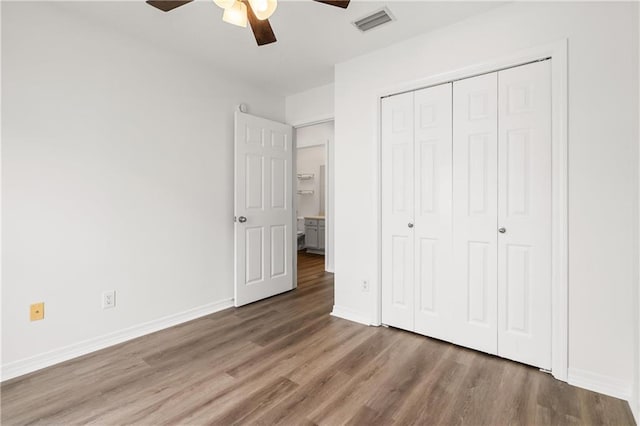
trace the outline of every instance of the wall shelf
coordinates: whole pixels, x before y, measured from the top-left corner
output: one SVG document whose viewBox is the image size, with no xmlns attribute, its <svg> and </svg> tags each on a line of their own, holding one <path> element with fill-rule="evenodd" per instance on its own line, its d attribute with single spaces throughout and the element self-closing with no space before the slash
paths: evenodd
<svg viewBox="0 0 640 426">
<path fill-rule="evenodd" d="M 298 172 L 297 177 L 299 180 L 310 180 L 314 179 L 314 174 L 312 173 L 299 173 Z"/>
<path fill-rule="evenodd" d="M 300 195 L 312 195 L 314 194 L 314 190 L 297 190 L 297 194 Z"/>
</svg>

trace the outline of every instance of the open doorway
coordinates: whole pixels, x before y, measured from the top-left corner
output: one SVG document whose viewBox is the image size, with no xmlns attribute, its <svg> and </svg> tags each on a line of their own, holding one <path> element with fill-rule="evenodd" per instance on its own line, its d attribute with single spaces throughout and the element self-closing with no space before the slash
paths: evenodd
<svg viewBox="0 0 640 426">
<path fill-rule="evenodd" d="M 332 286 L 333 268 L 333 173 L 332 169 L 333 121 L 329 120 L 297 127 L 236 111 L 234 129 L 235 160 L 234 171 L 234 258 L 235 270 L 234 305 L 240 306 L 292 290 L 302 281 L 313 285 L 319 282 Z M 269 143 L 265 143 L 265 135 L 270 135 Z M 299 256 L 303 270 L 299 270 Z"/>
<path fill-rule="evenodd" d="M 333 176 L 331 164 L 331 158 L 334 136 L 334 124 L 333 120 L 301 126 L 294 128 L 295 147 L 294 188 L 298 258 L 297 263 L 308 263 L 311 259 L 316 266 L 322 262 L 325 271 L 333 272 L 333 214 Z"/>
</svg>

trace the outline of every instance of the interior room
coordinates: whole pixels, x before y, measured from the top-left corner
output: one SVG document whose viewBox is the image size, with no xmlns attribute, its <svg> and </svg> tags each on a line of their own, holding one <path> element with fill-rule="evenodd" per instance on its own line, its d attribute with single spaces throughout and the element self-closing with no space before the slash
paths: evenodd
<svg viewBox="0 0 640 426">
<path fill-rule="evenodd" d="M 298 251 L 304 250 L 305 254 L 313 254 L 324 257 L 327 251 L 326 245 L 327 197 L 333 194 L 327 191 L 327 157 L 328 145 L 333 142 L 334 126 L 332 121 L 321 123 L 295 128 L 297 190 L 296 191 L 296 206 L 298 245 Z M 331 267 L 325 269 L 331 272 Z"/>
<path fill-rule="evenodd" d="M 640 165 L 639 2 L 631 1 L 584 2 L 295 0 L 0 1 L 1 44 L 1 186 L 0 419 L 3 424 L 312 424 L 317 425 L 466 424 L 471 425 L 638 424 L 640 417 Z"/>
</svg>

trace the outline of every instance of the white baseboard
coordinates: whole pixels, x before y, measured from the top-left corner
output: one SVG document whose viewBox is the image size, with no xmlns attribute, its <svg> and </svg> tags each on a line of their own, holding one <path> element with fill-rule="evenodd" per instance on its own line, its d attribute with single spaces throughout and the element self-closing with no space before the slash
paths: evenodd
<svg viewBox="0 0 640 426">
<path fill-rule="evenodd" d="M 572 385 L 607 395 L 628 401 L 630 401 L 632 394 L 632 383 L 615 378 L 575 368 L 568 368 L 568 383 Z"/>
<path fill-rule="evenodd" d="M 47 367 L 105 348 L 148 334 L 232 307 L 234 303 L 232 298 L 208 304 L 134 326 L 98 337 L 86 340 L 41 354 L 2 365 L 0 373 L 2 381 L 17 377 Z"/>
<path fill-rule="evenodd" d="M 370 319 L 360 313 L 347 308 L 342 307 L 334 304 L 331 315 L 340 318 L 359 323 L 366 325 L 371 325 Z"/>
</svg>

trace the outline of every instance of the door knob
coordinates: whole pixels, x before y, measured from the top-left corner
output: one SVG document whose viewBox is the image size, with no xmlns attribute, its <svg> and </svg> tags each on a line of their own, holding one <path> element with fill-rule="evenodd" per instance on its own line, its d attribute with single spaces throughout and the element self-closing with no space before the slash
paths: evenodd
<svg viewBox="0 0 640 426">
<path fill-rule="evenodd" d="M 506 233 L 506 228 L 502 227 L 501 227 L 497 230 L 501 233 Z"/>
<path fill-rule="evenodd" d="M 240 216 L 238 219 L 239 222 L 241 223 L 245 223 L 247 220 L 247 218 L 243 216 Z"/>
<path fill-rule="evenodd" d="M 408 227 L 411 228 L 415 227 L 414 226 L 414 224 L 412 223 L 408 223 Z"/>
</svg>

